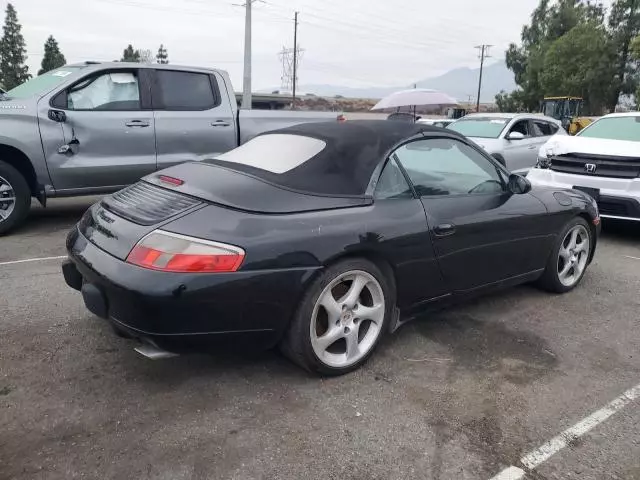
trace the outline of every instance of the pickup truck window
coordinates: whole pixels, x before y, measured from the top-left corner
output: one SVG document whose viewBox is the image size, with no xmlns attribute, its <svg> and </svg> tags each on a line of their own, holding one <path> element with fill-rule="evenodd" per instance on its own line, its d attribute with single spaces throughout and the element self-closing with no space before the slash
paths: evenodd
<svg viewBox="0 0 640 480">
<path fill-rule="evenodd" d="M 135 72 L 120 71 L 111 72 L 87 78 L 66 90 L 66 108 L 70 110 L 97 110 L 104 111 L 140 110 L 140 99 L 138 79 Z M 61 101 L 56 97 L 53 104 L 57 105 Z"/>
<path fill-rule="evenodd" d="M 163 70 L 157 70 L 156 75 L 159 94 L 159 103 L 153 107 L 156 109 L 169 110 L 198 111 L 211 109 L 219 104 L 218 96 L 214 94 L 214 91 L 209 74 L 190 72 Z"/>
</svg>

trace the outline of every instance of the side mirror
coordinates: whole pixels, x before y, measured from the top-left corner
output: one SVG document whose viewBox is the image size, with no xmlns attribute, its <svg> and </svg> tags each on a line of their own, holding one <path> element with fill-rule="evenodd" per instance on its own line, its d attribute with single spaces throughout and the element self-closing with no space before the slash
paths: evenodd
<svg viewBox="0 0 640 480">
<path fill-rule="evenodd" d="M 60 123 L 62 123 L 66 122 L 67 117 L 64 111 L 56 110 L 49 110 L 48 113 L 48 118 L 53 121 Z"/>
<path fill-rule="evenodd" d="M 526 178 L 520 175 L 516 174 L 510 174 L 508 182 L 508 188 L 511 193 L 516 194 L 526 194 L 531 190 L 532 186 L 530 181 Z"/>
<path fill-rule="evenodd" d="M 508 140 L 516 141 L 518 140 L 522 140 L 526 137 L 520 132 L 515 131 L 509 133 L 506 138 Z"/>
</svg>

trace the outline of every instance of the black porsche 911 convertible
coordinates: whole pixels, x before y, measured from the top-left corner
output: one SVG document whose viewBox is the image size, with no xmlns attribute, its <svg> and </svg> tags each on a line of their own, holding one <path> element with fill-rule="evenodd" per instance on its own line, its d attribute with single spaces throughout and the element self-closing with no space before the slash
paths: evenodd
<svg viewBox="0 0 640 480">
<path fill-rule="evenodd" d="M 118 333 L 141 340 L 138 351 L 150 357 L 243 344 L 264 348 L 278 345 L 290 359 L 308 370 L 327 375 L 341 374 L 357 368 L 371 355 L 382 336 L 427 307 L 481 293 L 491 289 L 534 281 L 551 292 L 564 293 L 577 286 L 594 254 L 601 223 L 594 199 L 579 191 L 533 188 L 525 178 L 510 173 L 480 148 L 453 131 L 402 122 L 356 121 L 343 123 L 311 124 L 265 133 L 234 150 L 202 162 L 185 163 L 153 174 L 95 204 L 67 237 L 68 260 L 62 267 L 67 284 L 81 292 L 88 310 L 110 321 Z"/>
</svg>

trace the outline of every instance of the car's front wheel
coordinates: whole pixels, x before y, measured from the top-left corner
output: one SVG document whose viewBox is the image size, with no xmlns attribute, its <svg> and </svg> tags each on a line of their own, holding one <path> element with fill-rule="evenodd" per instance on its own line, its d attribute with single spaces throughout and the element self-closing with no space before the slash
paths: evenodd
<svg viewBox="0 0 640 480">
<path fill-rule="evenodd" d="M 340 375 L 356 369 L 367 360 L 384 334 L 393 311 L 395 297 L 392 282 L 375 264 L 363 259 L 350 259 L 338 263 L 330 267 L 318 278 L 313 282 L 304 296 L 291 325 L 281 344 L 282 351 L 293 361 L 305 369 L 324 375 Z"/>
<path fill-rule="evenodd" d="M 589 262 L 593 238 L 589 226 L 583 218 L 577 217 L 567 224 L 559 236 L 548 262 L 544 273 L 539 282 L 540 286 L 549 291 L 557 293 L 565 293 L 576 287 L 582 280 Z"/>
<path fill-rule="evenodd" d="M 0 235 L 10 231 L 24 221 L 29 211 L 31 199 L 31 193 L 28 184 L 22 175 L 12 166 L 0 160 Z"/>
</svg>

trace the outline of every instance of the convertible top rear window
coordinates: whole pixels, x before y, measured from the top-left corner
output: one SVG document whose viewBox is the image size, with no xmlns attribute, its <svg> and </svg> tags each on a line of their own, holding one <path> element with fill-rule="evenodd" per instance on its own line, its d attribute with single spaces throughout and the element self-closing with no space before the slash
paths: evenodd
<svg viewBox="0 0 640 480">
<path fill-rule="evenodd" d="M 257 137 L 240 147 L 216 157 L 219 160 L 245 165 L 278 174 L 282 174 L 299 166 L 318 154 L 327 146 L 325 141 L 307 136 L 283 134 L 270 134 Z"/>
<path fill-rule="evenodd" d="M 248 175 L 285 189 L 310 195 L 350 197 L 364 198 L 372 182 L 373 175 L 386 159 L 391 149 L 401 142 L 427 131 L 437 132 L 442 136 L 442 129 L 413 123 L 382 121 L 320 122 L 302 124 L 262 134 L 237 149 L 208 160 L 203 160 L 205 164 L 221 167 Z"/>
</svg>

